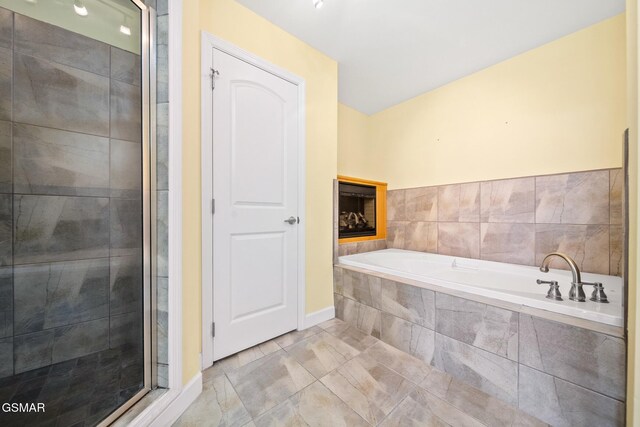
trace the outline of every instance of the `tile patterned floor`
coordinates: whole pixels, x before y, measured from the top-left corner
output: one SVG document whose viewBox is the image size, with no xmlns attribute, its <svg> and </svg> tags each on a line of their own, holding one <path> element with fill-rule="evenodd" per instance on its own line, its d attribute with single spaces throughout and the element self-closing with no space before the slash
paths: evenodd
<svg viewBox="0 0 640 427">
<path fill-rule="evenodd" d="M 230 426 L 307 426 L 348 427 L 377 425 L 386 427 L 425 426 L 506 426 L 510 427 L 545 426 L 542 422 L 483 392 L 467 385 L 407 354 L 338 320 L 334 319 L 304 331 L 295 331 L 217 362 L 203 373 L 203 392 L 174 425 L 174 427 Z"/>
</svg>

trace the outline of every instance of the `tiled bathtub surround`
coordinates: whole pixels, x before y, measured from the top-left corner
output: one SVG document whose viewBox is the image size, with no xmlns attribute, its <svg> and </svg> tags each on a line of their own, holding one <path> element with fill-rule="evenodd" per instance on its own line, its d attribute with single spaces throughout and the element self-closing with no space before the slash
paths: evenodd
<svg viewBox="0 0 640 427">
<path fill-rule="evenodd" d="M 140 261 L 142 232 L 140 221 L 141 203 L 140 80 L 140 61 L 137 55 L 33 19 L 0 8 L 0 204 L 0 376 L 4 384 L 12 384 L 55 364 L 73 363 L 98 353 L 105 356 L 104 363 L 110 363 L 113 355 L 127 354 L 130 366 L 125 374 L 128 389 L 139 389 L 142 379 L 141 358 L 142 266 Z M 93 380 L 85 372 L 85 382 Z"/>
<path fill-rule="evenodd" d="M 388 191 L 388 208 L 387 247 L 527 265 L 538 265 L 547 253 L 557 251 L 566 253 L 573 257 L 583 271 L 621 276 L 623 237 L 622 187 L 623 179 L 621 168 L 594 171 L 418 188 Z M 555 259 L 551 265 L 554 269 L 567 267 Z"/>
<path fill-rule="evenodd" d="M 368 252 L 385 249 L 387 248 L 386 240 L 371 240 L 369 241 L 365 241 L 349 243 L 343 243 L 339 244 L 338 256 L 342 256 Z"/>
<path fill-rule="evenodd" d="M 336 316 L 350 325 L 434 366 L 467 384 L 509 403 L 554 426 L 620 426 L 624 424 L 625 374 L 625 342 L 620 338 L 544 319 L 383 278 L 339 266 L 334 269 Z M 438 383 L 430 386 L 438 390 Z"/>
</svg>

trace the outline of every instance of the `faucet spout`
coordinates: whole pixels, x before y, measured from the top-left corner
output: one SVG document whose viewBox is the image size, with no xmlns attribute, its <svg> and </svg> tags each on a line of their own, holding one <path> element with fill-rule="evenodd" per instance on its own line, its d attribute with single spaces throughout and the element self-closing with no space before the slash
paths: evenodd
<svg viewBox="0 0 640 427">
<path fill-rule="evenodd" d="M 575 301 L 584 302 L 586 299 L 582 286 L 580 271 L 578 266 L 574 260 L 569 256 L 565 254 L 557 252 L 553 252 L 545 256 L 540 267 L 540 271 L 546 273 L 549 271 L 549 264 L 553 257 L 558 257 L 564 260 L 570 267 L 572 274 L 572 285 L 569 296 L 570 299 Z"/>
</svg>

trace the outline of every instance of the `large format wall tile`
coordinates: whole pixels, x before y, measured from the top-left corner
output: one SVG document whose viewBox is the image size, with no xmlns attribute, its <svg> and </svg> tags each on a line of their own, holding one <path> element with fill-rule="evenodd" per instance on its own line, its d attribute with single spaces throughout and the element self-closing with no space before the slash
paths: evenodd
<svg viewBox="0 0 640 427">
<path fill-rule="evenodd" d="M 115 139 L 137 142 L 141 142 L 141 124 L 142 120 L 141 99 L 141 89 L 140 87 L 113 80 L 111 82 L 111 107 L 110 130 L 110 136 Z"/>
<path fill-rule="evenodd" d="M 424 252 L 437 253 L 438 235 L 438 226 L 437 222 L 408 222 L 405 227 L 404 249 Z"/>
<path fill-rule="evenodd" d="M 457 184 L 442 186 L 438 187 L 438 221 L 449 222 L 479 222 L 480 212 L 480 183 Z"/>
<path fill-rule="evenodd" d="M 575 173 L 568 174 L 536 177 L 536 222 L 541 223 L 584 224 L 609 224 L 609 169 L 600 171 Z"/>
<path fill-rule="evenodd" d="M 413 323 L 415 323 L 430 329 L 435 329 L 435 292 L 417 287 L 384 279 L 382 283 L 382 292 L 381 307 L 383 311 Z"/>
<path fill-rule="evenodd" d="M 468 300 L 438 293 L 436 297 L 436 331 L 451 338 L 474 346 L 518 362 L 518 313 Z"/>
<path fill-rule="evenodd" d="M 168 46 L 164 45 L 157 45 L 156 58 L 157 58 L 156 69 L 157 82 L 156 91 L 157 101 L 160 103 L 164 103 L 168 102 L 169 94 L 169 84 L 168 61 Z"/>
<path fill-rule="evenodd" d="M 74 68 L 25 55 L 16 54 L 14 68 L 15 72 L 14 121 L 19 122 L 102 136 L 109 136 L 109 78 L 101 76 Z"/>
<path fill-rule="evenodd" d="M 481 223 L 481 259 L 485 260 L 518 264 L 531 265 L 535 262 L 535 224 L 511 224 Z"/>
<path fill-rule="evenodd" d="M 110 316 L 109 321 L 109 348 L 115 348 L 123 346 L 130 347 L 139 348 L 143 345 L 142 314 L 139 312 L 128 313 Z"/>
<path fill-rule="evenodd" d="M 438 217 L 438 192 L 437 187 L 423 187 L 405 190 L 405 212 L 406 220 L 411 221 L 437 221 Z"/>
<path fill-rule="evenodd" d="M 623 197 L 624 175 L 622 169 L 613 169 L 609 171 L 610 199 L 610 224 L 615 225 L 623 225 Z"/>
<path fill-rule="evenodd" d="M 169 191 L 157 191 L 157 236 L 155 236 L 157 240 L 157 253 L 156 257 L 157 261 L 157 265 L 156 272 L 158 276 L 165 277 L 169 277 L 168 264 L 168 231 L 169 227 L 168 196 Z"/>
<path fill-rule="evenodd" d="M 135 255 L 139 253 L 142 248 L 142 218 L 141 213 L 142 205 L 140 199 L 111 199 L 110 206 L 110 235 L 111 255 Z M 168 275 L 157 273 L 165 278 Z"/>
<path fill-rule="evenodd" d="M 0 121 L 0 193 L 12 193 L 12 130 L 11 122 L 5 121 Z"/>
<path fill-rule="evenodd" d="M 402 221 L 406 220 L 406 215 L 405 190 L 392 190 L 387 192 L 387 219 L 391 221 Z"/>
<path fill-rule="evenodd" d="M 14 368 L 16 374 L 52 364 L 52 350 L 55 332 L 53 329 L 25 335 L 21 335 L 14 337 Z"/>
<path fill-rule="evenodd" d="M 345 256 L 349 255 L 386 249 L 387 247 L 386 239 L 380 239 L 374 240 L 349 243 L 343 243 L 338 245 L 338 256 Z"/>
<path fill-rule="evenodd" d="M 345 270 L 343 268 L 334 266 L 333 271 L 333 287 L 334 293 L 337 293 L 341 295 L 343 294 L 343 279 Z"/>
<path fill-rule="evenodd" d="M 13 272 L 11 267 L 0 267 L 0 338 L 10 337 L 13 336 Z"/>
<path fill-rule="evenodd" d="M 55 329 L 52 351 L 52 363 L 57 363 L 80 357 L 103 350 L 108 349 L 109 335 L 109 319 L 105 317 L 101 319 L 76 324 Z"/>
<path fill-rule="evenodd" d="M 520 223 L 534 223 L 535 197 L 535 183 L 534 178 L 519 178 L 505 180 L 481 182 L 481 222 Z"/>
<path fill-rule="evenodd" d="M 405 243 L 405 231 L 407 223 L 402 221 L 389 221 L 387 227 L 387 236 L 386 243 L 388 248 L 400 249 L 404 249 Z"/>
<path fill-rule="evenodd" d="M 111 197 L 121 197 L 136 198 L 141 197 L 142 181 L 142 148 L 141 144 L 133 142 L 117 140 L 110 140 L 110 178 Z"/>
<path fill-rule="evenodd" d="M 624 242 L 624 232 L 622 226 L 610 226 L 610 245 L 609 249 L 610 255 L 610 269 L 609 274 L 611 275 L 622 276 L 624 267 L 624 252 L 623 248 Z"/>
<path fill-rule="evenodd" d="M 168 190 L 168 172 L 169 168 L 168 147 L 168 103 L 158 104 L 156 114 L 157 119 L 156 132 L 157 169 L 156 173 L 157 177 L 157 190 Z"/>
<path fill-rule="evenodd" d="M 375 276 L 350 270 L 343 270 L 342 284 L 343 288 L 342 295 L 355 300 L 365 305 L 375 308 L 381 308 L 381 293 L 382 279 Z"/>
<path fill-rule="evenodd" d="M 13 352 L 13 337 L 8 337 L 0 339 L 0 378 L 8 377 L 13 375 L 14 371 Z"/>
<path fill-rule="evenodd" d="M 141 76 L 141 60 L 140 56 L 135 54 L 112 46 L 110 49 L 111 61 L 111 65 L 110 74 L 111 78 L 120 81 L 133 85 L 140 86 Z"/>
<path fill-rule="evenodd" d="M 12 116 L 12 104 L 13 60 L 12 51 L 9 49 L 0 47 L 0 120 L 11 120 Z"/>
<path fill-rule="evenodd" d="M 13 12 L 9 10 L 4 8 L 0 8 L 0 47 L 3 47 L 11 49 L 13 46 Z"/>
<path fill-rule="evenodd" d="M 413 356 L 427 363 L 432 363 L 434 353 L 435 335 L 434 331 L 383 312 L 382 311 L 381 322 L 381 334 L 380 339 L 388 344 Z"/>
<path fill-rule="evenodd" d="M 609 274 L 610 253 L 609 248 L 609 225 L 573 225 L 551 224 L 536 224 L 536 264 L 540 264 L 545 256 L 552 252 L 561 252 L 567 254 L 575 260 L 582 272 Z M 553 268 L 569 269 L 567 263 L 558 258 L 553 260 L 550 265 Z"/>
<path fill-rule="evenodd" d="M 339 296 L 336 300 L 336 317 L 355 327 L 364 333 L 380 338 L 380 311 L 374 308 L 365 305 L 346 297 Z"/>
<path fill-rule="evenodd" d="M 20 14 L 15 14 L 15 49 L 21 53 L 55 62 L 75 68 L 104 76 L 109 76 L 109 45 L 93 39 L 70 31 Z"/>
<path fill-rule="evenodd" d="M 21 264 L 104 257 L 109 256 L 109 200 L 104 198 L 53 196 L 14 196 L 14 264 Z"/>
<path fill-rule="evenodd" d="M 15 193 L 36 194 L 96 196 L 109 196 L 109 164 L 105 161 L 109 154 L 109 142 L 107 138 L 29 125 L 15 124 L 13 128 L 14 152 L 14 189 Z"/>
<path fill-rule="evenodd" d="M 625 345 L 624 340 L 584 329 L 520 314 L 520 362 L 531 367 L 619 400 L 625 400 Z"/>
<path fill-rule="evenodd" d="M 10 265 L 12 264 L 12 227 L 13 229 L 12 220 L 12 196 L 9 194 L 0 194 L 0 267 Z"/>
<path fill-rule="evenodd" d="M 157 357 L 158 363 L 168 364 L 168 292 L 168 278 L 157 278 L 157 344 L 156 342 L 158 352 Z M 142 294 L 142 287 L 138 283 L 138 294 Z M 138 311 L 141 311 L 141 304 L 139 303 Z M 137 299 L 140 301 L 140 297 Z"/>
<path fill-rule="evenodd" d="M 435 341 L 434 366 L 443 371 L 510 404 L 517 404 L 518 398 L 518 364 L 515 362 L 445 336 L 436 332 Z"/>
<path fill-rule="evenodd" d="M 480 227 L 478 223 L 438 223 L 438 254 L 463 257 L 468 258 L 479 258 L 480 254 Z"/>
<path fill-rule="evenodd" d="M 569 427 L 578 426 L 585 427 L 624 426 L 625 407 L 623 403 L 530 368 L 520 364 L 519 375 L 519 408 L 524 411 L 556 427 Z"/>
<path fill-rule="evenodd" d="M 142 311 L 142 282 L 143 278 L 142 259 L 142 254 L 119 257 L 112 257 L 110 260 L 110 300 L 109 311 L 111 315 Z"/>
<path fill-rule="evenodd" d="M 109 306 L 109 262 L 108 258 L 68 262 L 15 266 L 14 271 L 14 314 L 15 320 L 14 331 L 16 335 L 29 333 L 97 319 L 108 316 Z"/>
</svg>

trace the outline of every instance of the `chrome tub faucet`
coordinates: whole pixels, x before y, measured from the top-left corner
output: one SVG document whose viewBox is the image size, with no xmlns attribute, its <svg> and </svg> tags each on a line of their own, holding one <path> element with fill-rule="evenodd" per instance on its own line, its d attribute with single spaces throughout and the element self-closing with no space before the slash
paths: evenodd
<svg viewBox="0 0 640 427">
<path fill-rule="evenodd" d="M 582 285 L 581 277 L 579 268 L 575 261 L 572 258 L 565 254 L 557 252 L 553 252 L 545 256 L 540 267 L 540 271 L 545 273 L 549 272 L 549 264 L 553 257 L 558 257 L 566 261 L 570 268 L 572 273 L 572 284 L 569 295 L 569 299 L 574 301 L 583 302 L 587 299 L 586 298 Z"/>
</svg>

